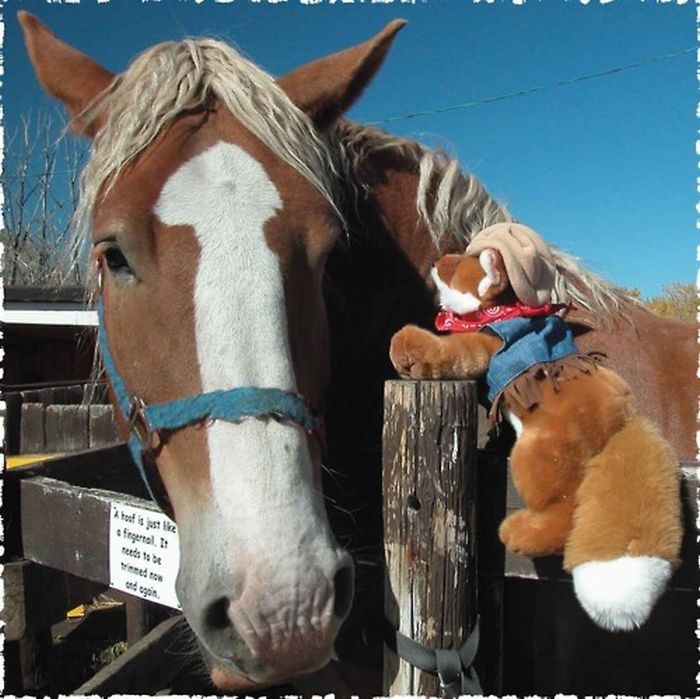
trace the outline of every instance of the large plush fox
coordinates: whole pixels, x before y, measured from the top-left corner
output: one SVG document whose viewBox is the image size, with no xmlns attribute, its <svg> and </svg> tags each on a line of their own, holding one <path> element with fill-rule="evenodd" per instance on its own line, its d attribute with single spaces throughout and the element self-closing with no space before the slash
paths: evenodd
<svg viewBox="0 0 700 699">
<path fill-rule="evenodd" d="M 644 623 L 678 562 L 681 538 L 679 480 L 679 466 L 673 451 L 651 423 L 640 417 L 629 388 L 619 376 L 578 352 L 568 324 L 559 316 L 563 307 L 550 305 L 555 273 L 549 248 L 536 233 L 527 227 L 511 223 L 489 227 L 474 237 L 464 255 L 446 255 L 432 269 L 442 309 L 435 326 L 449 334 L 437 335 L 412 325 L 404 328 L 391 339 L 390 357 L 402 378 L 477 378 L 483 381 L 492 424 L 505 419 L 514 427 L 517 438 L 509 459 L 513 480 L 527 507 L 508 516 L 500 526 L 499 537 L 511 551 L 533 557 L 564 552 L 564 568 L 572 573 L 577 598 L 596 624 L 611 630 L 629 630 Z"/>
</svg>

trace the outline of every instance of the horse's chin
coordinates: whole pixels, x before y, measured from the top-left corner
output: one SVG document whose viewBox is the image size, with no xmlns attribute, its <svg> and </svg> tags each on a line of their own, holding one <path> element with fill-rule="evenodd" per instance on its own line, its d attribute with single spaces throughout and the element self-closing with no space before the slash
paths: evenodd
<svg viewBox="0 0 700 699">
<path fill-rule="evenodd" d="M 264 685 L 243 674 L 238 670 L 233 668 L 231 664 L 228 660 L 217 657 L 206 648 L 202 643 L 200 639 L 197 639 L 200 655 L 203 660 L 209 674 L 212 682 L 219 690 L 226 691 L 236 691 L 249 690 L 263 687 Z"/>
<path fill-rule="evenodd" d="M 330 662 L 330 657 L 316 667 L 300 673 L 294 673 L 293 675 L 273 676 L 258 680 L 250 678 L 231 666 L 229 662 L 215 657 L 204 649 L 203 654 L 212 682 L 219 690 L 227 692 L 236 692 L 262 689 L 272 686 L 276 686 L 313 673 Z"/>
<path fill-rule="evenodd" d="M 252 690 L 256 690 L 289 682 L 295 679 L 306 676 L 312 672 L 299 674 L 292 677 L 279 678 L 275 680 L 271 679 L 263 682 L 257 682 L 224 666 L 212 666 L 209 671 L 212 682 L 219 690 L 227 692 L 236 692 Z"/>
<path fill-rule="evenodd" d="M 218 689 L 227 692 L 234 692 L 245 691 L 262 688 L 264 686 L 254 681 L 223 666 L 214 666 L 210 668 L 210 676 L 213 683 Z"/>
</svg>

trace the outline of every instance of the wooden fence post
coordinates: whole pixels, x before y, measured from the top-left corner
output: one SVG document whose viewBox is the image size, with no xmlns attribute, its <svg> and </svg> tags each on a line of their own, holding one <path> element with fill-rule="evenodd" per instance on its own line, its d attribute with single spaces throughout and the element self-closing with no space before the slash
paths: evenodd
<svg viewBox="0 0 700 699">
<path fill-rule="evenodd" d="M 475 548 L 477 403 L 476 383 L 466 381 L 390 381 L 385 384 L 383 451 L 384 541 L 386 565 L 385 613 L 389 622 L 406 636 L 433 649 L 459 649 L 473 629 L 477 615 Z M 384 662 L 384 695 L 441 695 L 437 676 L 416 670 L 385 647 Z"/>
</svg>

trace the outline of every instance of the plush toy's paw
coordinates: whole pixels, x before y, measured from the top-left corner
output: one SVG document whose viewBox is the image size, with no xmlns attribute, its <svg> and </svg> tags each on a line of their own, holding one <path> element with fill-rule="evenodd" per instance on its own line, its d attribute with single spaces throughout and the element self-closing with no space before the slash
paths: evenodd
<svg viewBox="0 0 700 699">
<path fill-rule="evenodd" d="M 390 348 L 390 359 L 397 372 L 401 377 L 418 379 L 427 378 L 439 378 L 439 370 L 438 361 L 441 349 L 439 339 L 430 332 L 415 326 L 406 326 L 392 337 Z"/>
<path fill-rule="evenodd" d="M 563 550 L 570 527 L 570 507 L 555 506 L 543 512 L 534 512 L 527 509 L 518 511 L 508 516 L 499 527 L 499 538 L 509 551 L 516 554 L 533 557 L 557 554 Z"/>
<path fill-rule="evenodd" d="M 672 572 L 671 562 L 655 557 L 642 556 L 638 557 L 623 556 L 609 561 L 589 561 L 575 567 L 572 571 L 575 593 L 581 604 L 594 622 L 602 628 L 612 631 L 629 631 L 639 627 L 647 620 L 655 603 L 664 590 Z"/>
</svg>

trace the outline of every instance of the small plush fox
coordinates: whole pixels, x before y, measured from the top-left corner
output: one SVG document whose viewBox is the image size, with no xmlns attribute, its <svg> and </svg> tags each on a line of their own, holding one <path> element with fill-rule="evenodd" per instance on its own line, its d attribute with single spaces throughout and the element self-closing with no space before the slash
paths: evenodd
<svg viewBox="0 0 700 699">
<path fill-rule="evenodd" d="M 476 235 L 464 255 L 446 255 L 432 269 L 442 308 L 435 325 L 450 334 L 437 335 L 412 325 L 394 334 L 390 349 L 391 361 L 402 378 L 479 379 L 485 383 L 491 424 L 507 419 L 516 431 L 516 441 L 510 456 L 511 476 L 527 507 L 505 518 L 498 532 L 506 548 L 532 557 L 564 552 L 564 568 L 572 573 L 576 595 L 594 622 L 609 630 L 630 630 L 645 622 L 678 562 L 682 531 L 680 520 L 679 465 L 671 448 L 652 424 L 640 417 L 630 389 L 619 376 L 578 352 L 570 329 L 559 314 L 564 308 L 549 304 L 555 273 L 549 248 L 533 230 L 517 224 L 498 224 Z"/>
</svg>

